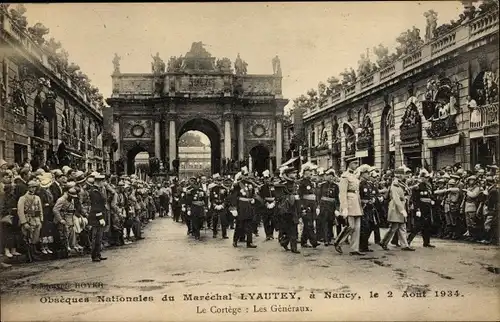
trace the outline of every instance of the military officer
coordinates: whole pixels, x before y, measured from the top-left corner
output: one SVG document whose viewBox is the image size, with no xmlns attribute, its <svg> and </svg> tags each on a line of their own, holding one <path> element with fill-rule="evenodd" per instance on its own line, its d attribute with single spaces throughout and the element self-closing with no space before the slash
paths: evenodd
<svg viewBox="0 0 500 322">
<path fill-rule="evenodd" d="M 206 193 L 200 181 L 194 179 L 188 191 L 188 197 L 190 208 L 191 213 L 192 233 L 196 240 L 200 240 L 200 232 L 203 225 L 203 222 L 206 216 L 206 212 L 205 210 L 208 206 Z"/>
<path fill-rule="evenodd" d="M 360 182 L 359 187 L 360 197 L 363 214 L 361 219 L 360 250 L 362 252 L 373 252 L 373 250 L 369 249 L 368 244 L 369 238 L 371 234 L 375 229 L 378 222 L 377 220 L 376 207 L 375 207 L 377 195 L 377 191 L 374 185 L 370 180 L 370 173 L 374 170 L 365 166 L 362 170 L 360 166 Z"/>
<path fill-rule="evenodd" d="M 78 207 L 79 203 L 75 203 L 78 197 L 78 194 L 75 188 L 70 188 L 69 190 L 63 193 L 63 194 L 56 202 L 53 209 L 54 215 L 54 222 L 57 226 L 60 233 L 61 238 L 69 253 L 76 245 L 76 237 L 74 229 L 74 217 L 77 211 L 77 205 Z M 77 212 L 81 213 L 81 207 Z"/>
<path fill-rule="evenodd" d="M 461 189 L 457 187 L 457 181 L 455 178 L 451 178 L 448 182 L 448 187 L 444 189 L 444 193 L 442 197 L 443 198 L 445 218 L 446 224 L 445 234 L 444 238 L 458 239 L 460 234 L 458 230 L 457 222 L 460 218 L 460 206 L 463 199 L 463 194 Z M 439 196 L 441 191 L 435 191 L 436 196 Z"/>
<path fill-rule="evenodd" d="M 38 259 L 37 256 L 39 253 L 36 247 L 40 240 L 40 233 L 42 225 L 43 212 L 43 208 L 41 200 L 35 193 L 39 186 L 39 181 L 32 180 L 27 183 L 28 188 L 27 192 L 19 198 L 17 205 L 17 213 L 22 232 L 28 243 L 28 260 L 31 262 Z"/>
<path fill-rule="evenodd" d="M 87 181 L 93 186 L 90 187 L 89 192 L 90 202 L 89 223 L 92 227 L 92 246 L 91 257 L 93 262 L 99 262 L 108 258 L 101 256 L 102 244 L 102 240 L 104 229 L 106 223 L 104 213 L 106 209 L 106 199 L 103 193 L 101 188 L 95 179 L 98 178 L 104 179 L 104 176 L 97 173 L 93 173 L 91 180 Z"/>
<path fill-rule="evenodd" d="M 182 206 L 181 199 L 182 193 L 182 189 L 179 185 L 178 179 L 174 177 L 172 181 L 173 181 L 172 186 L 171 184 L 172 202 L 173 221 L 178 222 L 181 220 L 184 221 L 184 217 L 181 218 L 181 212 Z M 167 212 L 168 214 L 168 209 Z"/>
<path fill-rule="evenodd" d="M 431 232 L 434 221 L 433 207 L 435 203 L 432 185 L 429 180 L 430 179 L 430 175 L 428 171 L 422 168 L 420 175 L 421 182 L 416 187 L 414 191 L 414 201 L 415 209 L 414 213 L 415 225 L 408 237 L 408 245 L 410 245 L 417 233 L 421 231 L 423 240 L 423 246 L 430 248 L 436 247 L 430 243 Z"/>
<path fill-rule="evenodd" d="M 257 246 L 253 244 L 253 236 L 252 227 L 254 212 L 253 206 L 255 203 L 253 183 L 246 178 L 248 171 L 244 167 L 240 173 L 235 179 L 235 183 L 233 189 L 233 193 L 236 198 L 236 206 L 237 214 L 235 231 L 233 237 L 233 246 L 237 247 L 238 241 L 246 235 L 247 248 L 256 248 Z"/>
<path fill-rule="evenodd" d="M 259 191 L 259 194 L 263 201 L 264 206 L 262 212 L 263 212 L 262 217 L 264 228 L 266 235 L 266 240 L 274 239 L 274 233 L 276 221 L 276 193 L 275 188 L 271 181 L 270 176 L 269 170 L 265 170 L 262 175 L 263 175 L 264 184 L 262 186 Z"/>
<path fill-rule="evenodd" d="M 303 228 L 301 236 L 301 246 L 305 248 L 311 247 L 306 243 L 310 242 L 312 247 L 317 248 L 318 244 L 314 230 L 314 225 L 316 214 L 317 205 L 315 188 L 311 178 L 313 172 L 317 167 L 311 163 L 305 163 L 302 167 L 301 171 L 302 173 L 302 178 L 299 182 L 298 193 L 300 197 L 301 212 L 301 216 L 303 224 Z"/>
<path fill-rule="evenodd" d="M 217 174 L 214 177 L 215 181 L 214 185 L 210 187 L 210 205 L 213 216 L 212 231 L 213 229 L 213 238 L 217 238 L 218 229 L 218 225 L 219 219 L 221 224 L 222 238 L 224 239 L 228 239 L 227 233 L 227 229 L 229 225 L 228 216 L 227 217 L 228 209 L 228 201 L 227 203 L 228 192 L 227 188 L 222 185 L 222 177 Z"/>
<path fill-rule="evenodd" d="M 334 181 L 335 170 L 331 168 L 324 173 L 325 181 L 320 183 L 319 188 L 319 221 L 320 225 L 317 226 L 318 234 L 324 242 L 326 246 L 330 245 L 333 237 L 333 229 L 336 211 L 338 214 L 339 200 L 339 190 L 338 186 Z M 320 232 L 320 227 L 322 228 Z"/>
<path fill-rule="evenodd" d="M 296 183 L 297 170 L 292 167 L 285 167 L 281 169 L 281 176 L 283 180 L 279 187 L 279 204 L 278 213 L 280 220 L 279 237 L 278 239 L 281 246 L 287 251 L 291 249 L 292 253 L 300 254 L 297 248 L 298 231 L 297 226 L 299 222 L 300 201 L 300 197 L 298 194 L 298 186 Z"/>
<path fill-rule="evenodd" d="M 365 255 L 359 251 L 359 245 L 361 220 L 362 214 L 361 205 L 359 197 L 359 180 L 354 172 L 357 168 L 359 163 L 356 158 L 348 163 L 348 170 L 343 173 L 340 180 L 339 185 L 340 212 L 342 217 L 348 217 L 348 227 L 345 227 L 335 241 L 334 245 L 337 252 L 342 253 L 341 243 L 351 235 L 350 245 L 351 249 L 350 255 Z M 363 165 L 364 169 L 367 167 L 371 169 L 371 167 L 367 165 Z"/>
<path fill-rule="evenodd" d="M 385 250 L 389 250 L 387 246 L 389 242 L 393 237 L 396 232 L 398 232 L 398 239 L 404 251 L 414 251 L 414 249 L 408 246 L 406 231 L 406 223 L 408 215 L 407 204 L 410 193 L 410 189 L 405 182 L 407 178 L 411 175 L 411 170 L 405 166 L 401 166 L 395 170 L 394 174 L 395 176 L 390 188 L 389 195 L 390 200 L 388 210 L 388 216 L 387 220 L 390 224 L 389 229 L 383 238 L 379 245 Z"/>
</svg>

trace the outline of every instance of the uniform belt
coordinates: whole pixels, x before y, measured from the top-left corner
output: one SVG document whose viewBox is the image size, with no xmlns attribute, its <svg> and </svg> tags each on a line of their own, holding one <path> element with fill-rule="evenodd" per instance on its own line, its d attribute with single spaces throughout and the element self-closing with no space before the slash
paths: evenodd
<svg viewBox="0 0 500 322">
<path fill-rule="evenodd" d="M 334 202 L 335 202 L 335 198 L 327 197 L 321 197 L 321 200 L 325 201 Z"/>
<path fill-rule="evenodd" d="M 192 204 L 198 206 L 203 206 L 205 205 L 203 201 L 193 201 Z"/>
<path fill-rule="evenodd" d="M 273 197 L 272 197 L 265 198 L 265 202 L 266 201 L 272 202 L 275 201 L 275 198 Z"/>
<path fill-rule="evenodd" d="M 430 203 L 433 201 L 429 198 L 420 198 L 420 201 L 426 203 Z"/>
<path fill-rule="evenodd" d="M 347 193 L 357 193 L 357 191 L 355 190 L 347 190 Z"/>
<path fill-rule="evenodd" d="M 315 201 L 316 199 L 316 195 L 312 194 L 306 194 L 308 195 L 304 195 L 303 194 L 302 199 L 306 200 L 310 200 Z"/>
<path fill-rule="evenodd" d="M 249 198 L 241 197 L 240 196 L 239 201 L 247 202 L 251 202 L 252 200 L 252 198 Z"/>
</svg>

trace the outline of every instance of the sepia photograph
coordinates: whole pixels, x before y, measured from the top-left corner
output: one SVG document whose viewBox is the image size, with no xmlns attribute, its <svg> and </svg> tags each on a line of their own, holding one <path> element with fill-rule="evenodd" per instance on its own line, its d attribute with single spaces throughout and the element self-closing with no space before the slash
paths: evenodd
<svg viewBox="0 0 500 322">
<path fill-rule="evenodd" d="M 499 0 L 404 1 L 384 1 L 145 3 L 0 3 L 0 321 L 447 321 L 500 321 L 499 191 L 500 187 L 499 74 Z"/>
</svg>

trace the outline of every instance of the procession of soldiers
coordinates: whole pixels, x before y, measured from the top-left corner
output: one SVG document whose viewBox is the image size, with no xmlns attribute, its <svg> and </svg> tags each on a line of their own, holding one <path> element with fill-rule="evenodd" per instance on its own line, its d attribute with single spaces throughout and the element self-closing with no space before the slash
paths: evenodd
<svg viewBox="0 0 500 322">
<path fill-rule="evenodd" d="M 276 239 L 283 250 L 298 254 L 300 249 L 332 246 L 338 254 L 343 254 L 343 247 L 349 247 L 349 255 L 362 256 L 375 250 L 390 250 L 389 245 L 404 251 L 415 251 L 415 235 L 422 234 L 422 248 L 434 249 L 433 239 L 438 238 L 492 244 L 498 244 L 498 169 L 496 165 L 477 166 L 471 171 L 463 170 L 459 164 L 433 172 L 423 169 L 413 171 L 405 166 L 383 172 L 369 165 L 361 164 L 355 159 L 347 163 L 347 170 L 339 175 L 333 168 L 323 169 L 310 162 L 300 164 L 290 159 L 273 174 L 268 170 L 252 174 L 245 165 L 235 176 L 215 174 L 208 178 L 203 176 L 182 180 L 175 177 L 144 181 L 133 175 L 111 176 L 96 172 L 85 172 L 65 166 L 61 169 L 32 169 L 30 165 L 0 164 L 2 242 L 3 258 L 11 259 L 24 255 L 29 262 L 47 259 L 89 255 L 93 263 L 107 260 L 102 251 L 111 246 L 122 246 L 143 239 L 144 227 L 158 217 L 169 218 L 186 227 L 186 235 L 204 243 L 207 237 L 229 239 L 232 230 L 232 247 L 239 247 L 242 243 L 248 248 L 257 248 L 256 240 L 263 225 L 265 243 Z M 2 259 L 2 268 L 11 266 Z M 380 228 L 388 228 L 383 235 Z M 374 244 L 370 243 L 372 233 Z"/>
</svg>

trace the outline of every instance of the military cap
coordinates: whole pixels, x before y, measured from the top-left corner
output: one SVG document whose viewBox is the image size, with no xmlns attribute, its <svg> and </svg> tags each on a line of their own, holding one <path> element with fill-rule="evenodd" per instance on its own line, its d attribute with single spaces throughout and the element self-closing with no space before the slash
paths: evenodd
<svg viewBox="0 0 500 322">
<path fill-rule="evenodd" d="M 370 172 L 373 170 L 373 167 L 367 164 L 362 164 L 364 165 L 360 165 L 357 169 L 357 170 L 361 175 L 361 173 Z"/>
<path fill-rule="evenodd" d="M 69 196 L 73 197 L 74 198 L 78 197 L 77 190 L 74 188 L 70 188 L 67 192 Z"/>
<path fill-rule="evenodd" d="M 477 179 L 478 178 L 474 175 L 469 176 L 466 180 L 469 181 L 472 181 L 470 180 L 476 181 Z"/>
<path fill-rule="evenodd" d="M 498 170 L 498 166 L 496 165 L 487 165 L 487 167 L 491 169 Z"/>
<path fill-rule="evenodd" d="M 425 169 L 421 169 L 419 175 L 421 177 L 427 178 L 430 177 L 430 173 Z"/>
<path fill-rule="evenodd" d="M 335 170 L 332 168 L 330 168 L 325 171 L 325 175 L 334 175 L 335 177 L 336 173 Z"/>
</svg>

